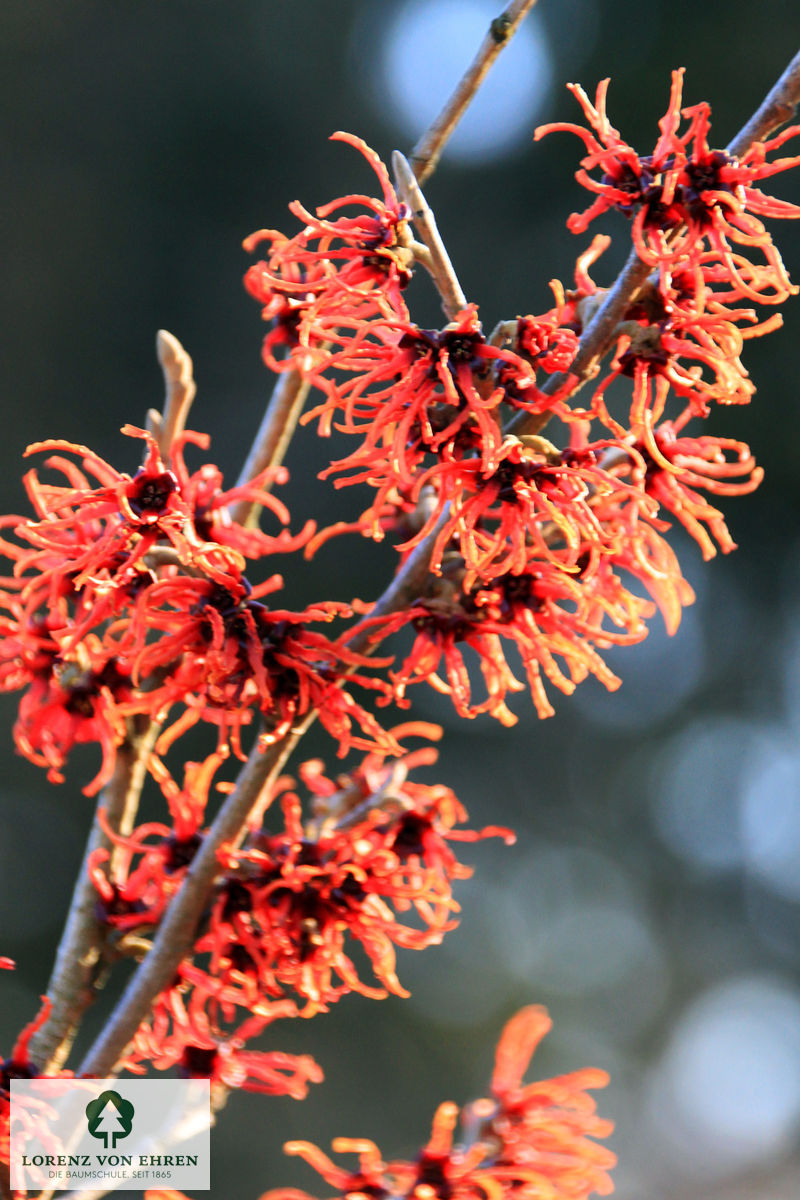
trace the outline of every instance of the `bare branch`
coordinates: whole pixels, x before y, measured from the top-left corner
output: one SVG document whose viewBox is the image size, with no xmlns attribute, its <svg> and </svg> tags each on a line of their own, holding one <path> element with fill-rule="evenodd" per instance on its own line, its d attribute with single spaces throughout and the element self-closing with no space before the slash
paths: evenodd
<svg viewBox="0 0 800 1200">
<path fill-rule="evenodd" d="M 30 1058 L 46 1073 L 59 1070 L 67 1059 L 80 1018 L 94 1000 L 97 971 L 101 959 L 106 930 L 96 917 L 97 894 L 88 874 L 88 857 L 99 848 L 112 851 L 112 844 L 95 819 L 88 839 L 85 853 L 76 882 L 71 904 L 47 992 L 53 1007 L 48 1020 L 34 1035 L 30 1044 Z M 99 797 L 98 808 L 104 809 L 109 826 L 126 835 L 131 832 L 146 774 L 146 763 L 159 727 L 153 722 L 131 737 L 118 748 L 114 775 Z"/>
<path fill-rule="evenodd" d="M 415 177 L 423 184 L 434 170 L 441 156 L 443 149 L 497 57 L 513 36 L 525 16 L 535 4 L 536 0 L 514 0 L 503 13 L 493 20 L 474 60 L 460 81 L 444 108 L 427 131 L 414 146 L 411 156 Z"/>
<path fill-rule="evenodd" d="M 162 458 L 168 459 L 174 439 L 183 432 L 191 405 L 196 393 L 196 385 L 193 376 L 193 364 L 191 358 L 175 336 L 164 330 L 159 330 L 156 339 L 157 356 L 163 372 L 166 392 L 163 415 L 154 431 Z"/>
<path fill-rule="evenodd" d="M 278 466 L 282 463 L 302 412 L 310 386 L 304 382 L 298 370 L 292 369 L 283 373 L 276 382 L 264 416 L 238 480 L 236 486 L 246 486 L 260 473 L 271 466 Z M 256 516 L 258 505 L 243 499 L 231 509 L 232 520 L 245 525 Z"/>
<path fill-rule="evenodd" d="M 430 260 L 422 260 L 432 276 L 441 296 L 443 309 L 450 321 L 468 304 L 455 273 L 454 269 L 438 230 L 433 212 L 424 197 L 407 159 L 398 151 L 394 151 L 392 158 L 392 163 L 397 189 L 401 197 L 411 210 L 414 223 L 430 255 Z"/>
</svg>

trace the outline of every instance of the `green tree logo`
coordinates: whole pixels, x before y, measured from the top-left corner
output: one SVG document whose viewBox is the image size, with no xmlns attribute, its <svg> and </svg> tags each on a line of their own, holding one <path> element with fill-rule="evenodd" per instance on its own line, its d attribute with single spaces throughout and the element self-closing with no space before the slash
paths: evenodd
<svg viewBox="0 0 800 1200">
<path fill-rule="evenodd" d="M 103 1139 L 104 1147 L 114 1149 L 118 1139 L 128 1137 L 133 1127 L 134 1105 L 114 1090 L 106 1090 L 87 1105 L 85 1112 L 87 1119 L 89 1133 L 94 1137 Z"/>
</svg>

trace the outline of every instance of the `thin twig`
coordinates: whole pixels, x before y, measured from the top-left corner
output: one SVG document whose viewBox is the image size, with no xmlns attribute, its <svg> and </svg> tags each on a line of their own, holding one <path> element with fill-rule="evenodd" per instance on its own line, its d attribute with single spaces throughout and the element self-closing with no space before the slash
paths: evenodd
<svg viewBox="0 0 800 1200">
<path fill-rule="evenodd" d="M 45 1074 L 60 1070 L 66 1060 L 80 1019 L 94 999 L 97 970 L 101 959 L 106 930 L 96 916 L 97 894 L 88 872 L 88 857 L 99 848 L 112 851 L 112 843 L 94 818 L 47 992 L 52 1008 L 49 1018 L 31 1040 L 29 1051 L 31 1060 L 39 1065 Z M 146 763 L 158 729 L 155 723 L 149 724 L 118 747 L 114 775 L 99 796 L 98 807 L 104 809 L 109 826 L 127 835 L 132 828 L 146 773 Z"/>
<path fill-rule="evenodd" d="M 450 321 L 468 304 L 457 278 L 452 264 L 438 230 L 433 212 L 424 197 L 408 161 L 398 150 L 392 154 L 392 163 L 397 189 L 401 197 L 411 210 L 415 226 L 430 255 L 430 262 L 422 260 L 430 271 L 441 297 L 443 310 Z"/>
<path fill-rule="evenodd" d="M 174 439 L 184 431 L 188 414 L 196 393 L 192 359 L 176 337 L 165 330 L 158 330 L 156 338 L 156 353 L 163 372 L 165 387 L 165 398 L 163 415 L 154 413 L 150 418 L 162 458 L 168 460 Z"/>
<path fill-rule="evenodd" d="M 261 753 L 255 746 L 238 778 L 236 787 L 221 807 L 189 868 L 179 891 L 173 899 L 160 924 L 150 952 L 135 973 L 114 1012 L 79 1068 L 78 1075 L 101 1077 L 111 1074 L 142 1021 L 146 1018 L 156 997 L 171 984 L 181 961 L 192 945 L 195 932 L 215 879 L 221 870 L 217 852 L 223 844 L 232 842 L 239 836 L 251 811 L 280 772 L 289 756 L 316 714 L 310 714 L 302 723 L 281 741 Z"/>
<path fill-rule="evenodd" d="M 415 177 L 423 184 L 437 165 L 444 147 L 498 55 L 511 39 L 523 19 L 537 0 L 514 0 L 503 13 L 493 20 L 473 62 L 462 78 L 448 101 L 429 129 L 418 141 L 414 147 L 411 156 Z"/>
<path fill-rule="evenodd" d="M 238 480 L 236 487 L 246 486 L 260 473 L 268 468 L 282 463 L 301 414 L 309 391 L 309 384 L 304 382 L 298 370 L 292 369 L 281 374 L 275 385 L 262 421 Z M 259 507 L 251 501 L 243 500 L 231 507 L 231 518 L 238 523 L 247 525 L 254 517 Z"/>
</svg>

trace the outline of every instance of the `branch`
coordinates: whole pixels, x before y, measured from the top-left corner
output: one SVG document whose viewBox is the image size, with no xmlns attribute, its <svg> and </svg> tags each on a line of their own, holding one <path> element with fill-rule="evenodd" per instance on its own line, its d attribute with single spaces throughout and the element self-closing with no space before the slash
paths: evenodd
<svg viewBox="0 0 800 1200">
<path fill-rule="evenodd" d="M 398 191 L 411 210 L 414 223 L 430 255 L 422 260 L 432 276 L 442 299 L 442 307 L 450 321 L 468 304 L 455 273 L 453 266 L 437 228 L 435 217 L 424 196 L 407 160 L 398 150 L 392 154 L 392 164 Z"/>
<path fill-rule="evenodd" d="M 421 260 L 433 276 L 440 291 L 445 312 L 450 321 L 467 303 L 438 232 L 433 214 L 415 181 L 424 182 L 435 169 L 445 145 L 501 50 L 511 40 L 519 25 L 536 0 L 514 0 L 505 12 L 494 19 L 473 63 L 465 74 L 445 107 L 412 151 L 413 171 L 399 151 L 393 161 L 398 189 L 413 211 L 415 222 L 430 255 Z M 237 484 L 242 487 L 261 471 L 282 462 L 304 405 L 308 389 L 296 371 L 287 371 L 278 381 Z M 242 501 L 231 509 L 231 516 L 236 523 L 247 524 L 254 520 L 259 508 L 253 502 Z"/>
<path fill-rule="evenodd" d="M 61 1069 L 69 1053 L 79 1021 L 94 999 L 98 965 L 101 959 L 106 930 L 96 917 L 97 894 L 88 872 L 88 857 L 99 848 L 112 851 L 112 843 L 94 818 L 47 992 L 53 1007 L 48 1020 L 32 1037 L 29 1050 L 31 1061 L 41 1065 L 42 1073 L 50 1073 Z M 134 734 L 118 748 L 113 776 L 98 798 L 98 808 L 104 808 L 110 826 L 127 836 L 132 828 L 146 774 L 146 763 L 158 729 L 157 723 L 151 723 L 143 730 Z"/>
<path fill-rule="evenodd" d="M 240 487 L 249 484 L 259 473 L 272 466 L 278 466 L 282 463 L 301 414 L 309 391 L 309 384 L 305 383 L 297 370 L 292 369 L 283 373 L 276 382 L 264 416 L 236 485 Z M 231 517 L 237 523 L 246 524 L 254 518 L 259 506 L 250 501 L 242 500 L 231 508 Z"/>
<path fill-rule="evenodd" d="M 462 78 L 448 101 L 427 132 L 418 141 L 411 152 L 411 160 L 416 178 L 422 183 L 432 174 L 441 156 L 443 149 L 495 60 L 514 34 L 527 13 L 534 5 L 537 0 L 514 0 L 502 14 L 493 20 L 473 62 Z"/>
<path fill-rule="evenodd" d="M 236 841 L 244 829 L 248 815 L 279 774 L 292 751 L 317 714 L 313 713 L 281 741 L 260 753 L 256 743 L 239 775 L 235 789 L 224 802 L 188 870 L 182 885 L 161 921 L 150 951 L 131 979 L 115 1010 L 76 1074 L 100 1078 L 112 1073 L 141 1023 L 147 1016 L 156 997 L 172 983 L 181 961 L 192 945 L 195 933 L 220 867 L 217 853 L 222 845 Z"/>
<path fill-rule="evenodd" d="M 159 330 L 156 337 L 157 356 L 163 372 L 166 392 L 163 415 L 152 409 L 148 411 L 148 428 L 156 438 L 162 458 L 168 461 L 173 440 L 184 431 L 188 414 L 196 393 L 196 386 L 193 376 L 193 364 L 191 358 L 175 336 L 164 330 Z"/>
</svg>

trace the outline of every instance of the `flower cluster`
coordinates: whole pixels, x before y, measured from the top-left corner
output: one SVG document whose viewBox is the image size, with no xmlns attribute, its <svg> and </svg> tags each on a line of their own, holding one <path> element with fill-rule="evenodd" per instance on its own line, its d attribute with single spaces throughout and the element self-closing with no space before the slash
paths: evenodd
<svg viewBox="0 0 800 1200">
<path fill-rule="evenodd" d="M 37 518 L 5 517 L 1 527 L 13 530 L 17 540 L 2 539 L 0 548 L 14 566 L 0 589 L 0 690 L 24 690 L 14 733 L 17 749 L 58 781 L 74 744 L 99 743 L 103 763 L 86 792 L 98 791 L 113 774 L 116 748 L 125 739 L 129 718 L 173 719 L 160 741 L 161 753 L 198 720 L 216 725 L 220 749 L 230 746 L 240 756 L 240 730 L 257 716 L 263 725 L 262 745 L 282 737 L 291 725 L 316 707 L 343 754 L 351 746 L 399 752 L 399 746 L 351 694 L 351 684 L 381 685 L 354 670 L 364 660 L 325 636 L 319 627 L 350 611 L 349 605 L 327 602 L 294 611 L 265 604 L 283 584 L 277 573 L 254 585 L 247 578 L 248 562 L 299 550 L 314 531 L 311 523 L 297 535 L 288 533 L 289 513 L 267 488 L 288 478 L 284 468 L 266 470 L 246 486 L 224 491 L 219 470 L 209 463 L 190 474 L 183 459 L 187 442 L 206 449 L 208 438 L 188 431 L 175 441 L 165 462 L 152 436 L 129 426 L 122 431 L 146 442 L 145 462 L 133 476 L 120 473 L 87 448 L 59 441 L 36 444 L 27 453 L 48 451 L 47 466 L 63 475 L 63 483 L 44 483 L 34 470 L 24 480 Z M 232 521 L 230 505 L 243 500 L 259 504 L 283 527 L 274 535 Z"/>
<path fill-rule="evenodd" d="M 352 194 L 333 201 L 311 214 L 297 201 L 289 209 L 304 223 L 304 230 L 291 239 L 276 230 L 261 229 L 245 241 L 247 251 L 266 245 L 268 257 L 249 269 L 244 282 L 249 292 L 263 305 L 263 317 L 272 325 L 264 343 L 264 361 L 275 370 L 288 369 L 301 360 L 305 369 L 313 369 L 318 360 L 327 358 L 327 345 L 337 328 L 379 322 L 386 316 L 408 316 L 402 293 L 410 280 L 413 261 L 408 208 L 398 200 L 384 164 L 362 140 L 342 132 L 334 134 L 332 140 L 342 141 L 358 149 L 376 173 L 382 192 L 381 198 Z M 332 215 L 351 205 L 367 210 L 355 216 Z M 275 358 L 279 350 L 289 351 L 285 358 Z"/>
<path fill-rule="evenodd" d="M 660 136 L 651 154 L 639 155 L 610 123 L 606 109 L 608 78 L 599 84 L 594 105 L 579 85 L 569 84 L 592 129 L 568 123 L 553 123 L 537 128 L 536 140 L 555 130 L 573 132 L 582 139 L 587 150 L 576 179 L 596 197 L 587 211 L 569 217 L 568 229 L 582 234 L 594 218 L 613 208 L 632 218 L 632 241 L 640 257 L 648 264 L 673 270 L 696 269 L 714 258 L 726 269 L 729 286 L 760 303 L 777 303 L 796 293 L 761 218 L 800 217 L 798 207 L 763 194 L 756 185 L 763 179 L 800 164 L 800 156 L 769 160 L 768 155 L 799 134 L 800 126 L 792 126 L 765 141 L 755 142 L 740 156 L 709 147 L 710 107 L 706 102 L 682 109 L 683 69 L 674 70 L 668 110 L 659 123 Z M 744 251 L 759 248 L 764 263 L 755 266 Z M 685 131 L 680 131 L 682 117 L 689 121 Z"/>
<path fill-rule="evenodd" d="M 390 993 L 407 996 L 396 975 L 395 948 L 422 949 L 438 943 L 458 922 L 452 882 L 468 878 L 472 871 L 457 860 L 450 843 L 499 836 L 514 841 L 509 830 L 459 828 L 467 815 L 449 788 L 413 782 L 407 775 L 412 768 L 435 762 L 436 752 L 427 746 L 389 765 L 374 752 L 352 774 L 329 780 L 319 759 L 302 764 L 299 774 L 312 800 L 308 817 L 291 779 L 282 777 L 261 801 L 244 845 L 222 847 L 218 877 L 191 954 L 179 967 L 175 984 L 158 998 L 153 1017 L 137 1033 L 125 1062 L 130 1070 L 173 1066 L 229 1084 L 240 1073 L 243 1086 L 300 1095 L 312 1077 L 303 1065 L 291 1068 L 290 1081 L 282 1086 L 284 1066 L 275 1076 L 275 1057 L 241 1048 L 278 1017 L 313 1016 L 350 991 L 378 999 Z M 188 764 L 184 786 L 180 789 L 160 760 L 151 758 L 150 767 L 168 802 L 173 823 L 144 822 L 126 838 L 106 828 L 115 853 L 99 849 L 91 855 L 89 868 L 98 896 L 98 912 L 118 952 L 141 953 L 202 844 L 204 813 L 210 786 L 223 756 L 215 754 L 202 764 Z M 351 945 L 358 945 L 372 965 L 376 984 L 363 982 L 352 959 Z M 283 826 L 273 833 L 259 815 L 279 797 Z M 439 729 L 418 724 L 394 730 L 398 736 L 440 734 Z"/>
<path fill-rule="evenodd" d="M 350 134 L 333 135 L 358 150 L 376 175 L 378 196 L 350 194 L 310 212 L 297 201 L 289 207 L 303 226 L 293 237 L 263 229 L 244 244 L 263 253 L 244 281 L 270 325 L 262 352 L 268 366 L 318 389 L 304 421 L 351 438 L 351 449 L 321 473 L 340 487 L 367 485 L 372 501 L 357 519 L 291 534 L 289 512 L 271 490 L 288 476 L 276 466 L 227 491 L 216 466 L 186 467 L 186 448 L 208 449 L 208 438 L 155 415 L 149 432 L 127 425 L 122 432 L 145 443 L 143 464 L 125 474 L 85 447 L 58 440 L 35 443 L 56 483 L 31 470 L 24 479 L 35 516 L 0 518 L 0 551 L 12 566 L 0 582 L 0 691 L 22 691 L 14 735 L 18 750 L 59 782 L 74 745 L 97 744 L 101 761 L 88 795 L 122 775 L 101 805 L 80 914 L 94 907 L 92 951 L 105 961 L 155 954 L 160 991 L 149 1009 L 123 1012 L 127 1047 L 111 1066 L 137 1074 L 168 1069 L 215 1084 L 301 1098 L 323 1075 L 313 1058 L 253 1046 L 277 1020 L 317 1016 L 350 992 L 373 998 L 408 995 L 398 977 L 397 951 L 437 945 L 459 919 L 453 885 L 471 876 L 454 844 L 514 835 L 497 825 L 474 830 L 450 788 L 412 781 L 409 771 L 436 761 L 430 746 L 405 754 L 404 739 L 441 733 L 417 722 L 387 729 L 357 695 L 407 708 L 412 684 L 424 682 L 450 698 L 459 715 L 516 722 L 508 699 L 527 689 L 541 718 L 553 715 L 552 690 L 568 695 L 590 675 L 611 691 L 620 685 L 603 652 L 642 641 L 657 611 L 672 634 L 694 597 L 665 534 L 677 522 L 707 557 L 736 548 L 715 498 L 749 493 L 763 475 L 743 441 L 687 430 L 719 404 L 747 404 L 755 391 L 741 360 L 744 342 L 777 329 L 781 317 L 759 315 L 796 292 L 761 218 L 800 216 L 800 209 L 762 194 L 757 183 L 800 162 L 774 155 L 800 126 L 736 154 L 710 146 L 708 105 L 681 108 L 683 71 L 676 71 L 655 150 L 639 156 L 608 122 L 604 81 L 594 103 L 572 86 L 590 127 L 550 123 L 535 133 L 576 132 L 586 149 L 577 178 L 596 198 L 567 224 L 577 234 L 610 208 L 629 216 L 644 283 L 630 293 L 602 346 L 592 336 L 612 306 L 589 274 L 611 240 L 598 235 L 577 259 L 572 288 L 553 280 L 550 308 L 483 328 L 476 305 L 460 300 L 426 217 L 399 197 L 379 156 Z M 428 1143 L 414 1161 L 384 1162 L 374 1143 L 339 1138 L 333 1149 L 358 1154 L 358 1167 L 347 1171 L 305 1142 L 289 1143 L 347 1200 L 581 1200 L 610 1193 L 614 1155 L 596 1142 L 611 1132 L 587 1092 L 607 1079 L 592 1069 L 526 1086 L 523 1073 L 551 1022 L 543 1009 L 527 1007 L 508 1024 L 499 1043 L 490 1098 L 439 1107 Z M 276 605 L 283 584 L 271 556 L 306 554 L 349 532 L 396 542 L 399 576 L 379 604 L 325 600 L 296 610 Z M 342 756 L 354 748 L 367 754 L 359 767 L 331 779 L 317 758 L 276 779 L 296 738 L 316 716 Z M 49 1000 L 0 1067 L 0 1162 L 8 1161 L 9 1080 L 40 1074 L 28 1046 L 51 1012 Z M 411 317 L 405 290 L 418 263 L 438 278 L 450 320 L 440 329 L 421 328 Z M 169 754 L 194 726 L 212 726 L 216 747 L 175 777 Z M 166 805 L 164 818 L 135 823 L 135 772 L 154 780 Z M 249 728 L 253 747 L 242 791 L 223 775 Z M 214 789 L 252 806 L 233 830 L 232 805 L 211 821 Z M 402 631 L 405 653 L 380 659 L 370 652 Z M 246 508 L 266 511 L 275 533 L 235 517 Z M 126 792 L 125 833 L 103 804 Z M 359 619 L 335 638 L 323 631 L 337 618 Z M 278 1189 L 261 1200 L 311 1200 L 303 1193 Z M 183 919 L 186 931 L 159 961 L 165 940 Z M 169 1191 L 149 1193 L 150 1200 L 181 1200 Z M 588 401 L 573 397 L 591 379 Z M 469 660 L 479 663 L 481 696 Z"/>
<path fill-rule="evenodd" d="M 797 129 L 754 145 L 740 157 L 710 148 L 708 105 L 681 110 L 682 71 L 677 71 L 657 147 L 640 157 L 607 121 L 604 82 L 593 106 L 581 88 L 573 87 L 592 128 L 560 124 L 541 126 L 535 137 L 563 128 L 581 135 L 587 150 L 577 178 L 597 195 L 591 209 L 568 223 L 577 233 L 610 207 L 632 216 L 634 246 L 654 275 L 631 299 L 612 336 L 615 352 L 584 407 L 570 401 L 588 373 L 580 358 L 581 340 L 606 296 L 588 273 L 611 240 L 599 235 L 578 258 L 572 290 L 554 281 L 552 309 L 501 323 L 488 338 L 471 303 L 440 331 L 415 326 L 400 293 L 395 244 L 404 243 L 403 272 L 426 260 L 424 248 L 397 230 L 400 206 L 377 157 L 359 143 L 381 182 L 384 200 L 357 198 L 373 215 L 328 225 L 293 206 L 309 223 L 293 240 L 270 233 L 271 258 L 251 269 L 247 282 L 271 320 L 278 295 L 291 298 L 296 323 L 278 339 L 286 354 L 275 369 L 292 367 L 323 394 L 303 420 L 318 419 L 321 435 L 336 430 L 357 439 L 356 448 L 326 468 L 338 485 L 367 484 L 373 501 L 357 520 L 328 527 L 308 541 L 308 555 L 333 538 L 352 531 L 377 540 L 393 535 L 401 556 L 399 569 L 424 547 L 430 558 L 431 577 L 407 603 L 373 617 L 363 604 L 357 644 L 375 646 L 404 627 L 414 631 L 413 648 L 390 672 L 391 687 L 377 701 L 405 704 L 408 685 L 422 680 L 449 696 L 462 717 L 485 712 L 510 725 L 509 694 L 529 687 L 539 716 L 553 714 L 548 684 L 567 695 L 590 674 L 612 690 L 620 683 L 603 659 L 604 649 L 641 641 L 657 608 L 671 634 L 694 596 L 664 535 L 676 520 L 696 540 L 705 559 L 735 547 L 722 513 L 709 497 L 746 494 L 758 486 L 763 474 L 745 443 L 685 429 L 717 404 L 746 404 L 755 390 L 739 358 L 746 338 L 767 334 L 781 323 L 777 314 L 761 320 L 753 303 L 778 304 L 796 291 L 760 218 L 800 216 L 800 209 L 762 195 L 755 183 L 799 163 L 800 159 L 770 157 Z M 304 291 L 293 282 L 301 261 L 305 280 L 317 271 L 332 238 L 338 248 L 326 275 Z M 477 652 L 486 694 L 476 699 L 463 648 Z M 380 271 L 372 261 L 378 223 L 392 249 Z M 518 679 L 506 652 L 522 658 L 526 679 Z M 562 431 L 545 440 L 540 431 L 548 420 Z M 275 329 L 267 336 L 268 359 L 274 359 Z"/>
</svg>

